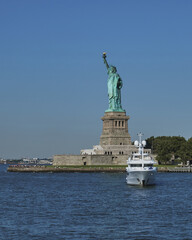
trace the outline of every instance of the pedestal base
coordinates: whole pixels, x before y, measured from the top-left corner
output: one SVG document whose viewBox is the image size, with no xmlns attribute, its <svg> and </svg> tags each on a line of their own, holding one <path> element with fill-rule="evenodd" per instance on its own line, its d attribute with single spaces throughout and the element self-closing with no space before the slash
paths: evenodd
<svg viewBox="0 0 192 240">
<path fill-rule="evenodd" d="M 130 136 L 128 132 L 128 124 L 129 116 L 126 116 L 126 112 L 105 112 L 105 114 L 103 118 L 102 116 L 103 124 L 103 129 L 102 134 L 100 138 L 100 144 L 102 147 L 106 145 L 131 145 L 131 140 Z"/>
</svg>

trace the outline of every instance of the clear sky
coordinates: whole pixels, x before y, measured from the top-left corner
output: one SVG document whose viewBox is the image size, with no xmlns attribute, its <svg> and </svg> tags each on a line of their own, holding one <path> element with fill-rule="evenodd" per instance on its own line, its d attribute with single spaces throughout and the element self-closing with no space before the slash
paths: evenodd
<svg viewBox="0 0 192 240">
<path fill-rule="evenodd" d="M 16 0 L 0 0 L 0 144 L 0 157 L 5 158 L 36 157 L 51 157 L 55 154 L 79 154 L 81 149 L 88 148 L 98 144 L 102 129 L 102 123 L 101 118 L 108 107 L 107 86 L 107 72 L 102 57 L 103 50 L 107 52 L 107 59 L 109 63 L 116 66 L 117 70 L 123 81 L 122 96 L 122 106 L 130 116 L 129 125 L 129 130 L 132 140 L 135 140 L 137 133 L 141 131 L 146 138 L 152 136 L 183 136 L 187 139 L 192 136 L 192 0 L 96 0 Z"/>
</svg>

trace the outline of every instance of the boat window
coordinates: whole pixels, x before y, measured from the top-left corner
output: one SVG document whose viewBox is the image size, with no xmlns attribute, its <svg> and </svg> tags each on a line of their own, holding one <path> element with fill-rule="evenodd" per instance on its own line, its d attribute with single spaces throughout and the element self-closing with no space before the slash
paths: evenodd
<svg viewBox="0 0 192 240">
<path fill-rule="evenodd" d="M 153 167 L 153 164 L 144 164 L 144 167 Z"/>
<path fill-rule="evenodd" d="M 129 166 L 134 167 L 142 167 L 142 164 L 132 164 Z"/>
</svg>

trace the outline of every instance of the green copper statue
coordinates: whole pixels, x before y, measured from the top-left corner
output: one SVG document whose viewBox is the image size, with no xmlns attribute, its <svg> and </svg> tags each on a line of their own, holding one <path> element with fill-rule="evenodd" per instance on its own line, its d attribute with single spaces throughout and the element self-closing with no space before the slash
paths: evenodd
<svg viewBox="0 0 192 240">
<path fill-rule="evenodd" d="M 123 83 L 118 73 L 117 72 L 116 67 L 111 65 L 109 66 L 106 59 L 106 54 L 104 51 L 103 56 L 104 62 L 107 68 L 108 72 L 108 91 L 109 105 L 109 109 L 108 109 L 104 112 L 114 112 L 112 111 L 119 112 L 124 112 L 121 105 L 121 89 L 123 85 Z"/>
</svg>

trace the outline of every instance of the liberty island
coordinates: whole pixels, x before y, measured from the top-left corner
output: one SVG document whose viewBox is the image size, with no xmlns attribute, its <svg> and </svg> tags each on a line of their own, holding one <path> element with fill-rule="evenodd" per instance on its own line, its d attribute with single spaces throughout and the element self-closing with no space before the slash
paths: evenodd
<svg viewBox="0 0 192 240">
<path fill-rule="evenodd" d="M 128 121 L 130 117 L 126 115 L 126 111 L 122 108 L 121 99 L 121 90 L 123 86 L 123 82 L 120 76 L 117 72 L 116 66 L 109 65 L 106 59 L 107 57 L 105 51 L 102 56 L 107 69 L 108 79 L 107 78 L 108 96 L 108 100 L 109 104 L 108 108 L 105 112 L 103 117 L 101 118 L 103 122 L 103 128 L 102 133 L 100 137 L 100 141 L 99 145 L 95 145 L 92 149 L 84 149 L 80 151 L 80 155 L 69 155 L 65 154 L 61 155 L 55 155 L 53 159 L 53 165 L 61 166 L 70 165 L 126 165 L 128 157 L 134 152 L 136 151 L 136 147 L 131 144 L 131 138 L 129 134 L 128 127 Z M 149 149 L 144 151 L 150 151 Z"/>
</svg>

